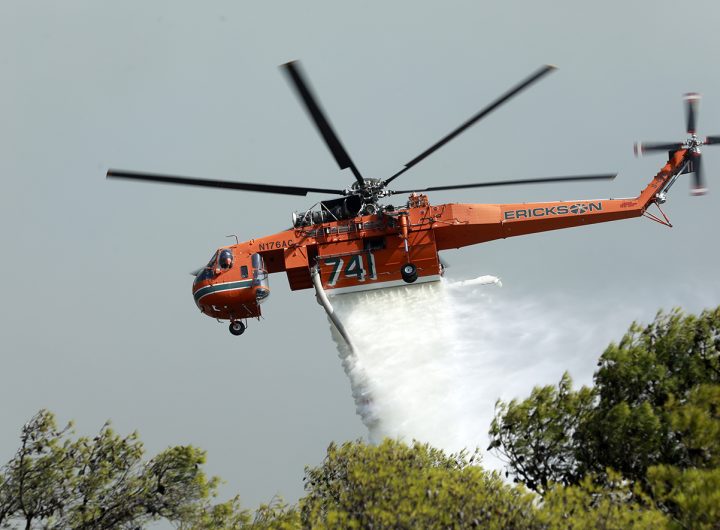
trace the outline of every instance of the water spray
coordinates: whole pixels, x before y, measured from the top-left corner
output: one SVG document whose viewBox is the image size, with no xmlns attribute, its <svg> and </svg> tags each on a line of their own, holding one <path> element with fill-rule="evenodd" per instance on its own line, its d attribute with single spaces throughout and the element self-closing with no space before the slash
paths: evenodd
<svg viewBox="0 0 720 530">
<path fill-rule="evenodd" d="M 556 383 L 564 370 L 570 370 L 580 383 L 588 382 L 598 353 L 627 321 L 625 315 L 618 315 L 618 325 L 590 327 L 585 322 L 596 308 L 585 306 L 585 314 L 580 314 L 558 299 L 547 297 L 541 302 L 528 298 L 509 297 L 494 286 L 502 285 L 497 277 L 482 276 L 471 280 L 436 282 L 329 296 L 318 290 L 318 299 L 328 312 L 332 333 L 344 369 L 349 379 L 357 413 L 368 429 L 370 442 L 380 442 L 385 436 L 407 441 L 418 440 L 449 451 L 487 447 L 489 426 L 497 399 L 507 400 L 528 395 L 533 385 Z M 499 468 L 499 463 L 486 458 L 486 465 Z"/>
</svg>

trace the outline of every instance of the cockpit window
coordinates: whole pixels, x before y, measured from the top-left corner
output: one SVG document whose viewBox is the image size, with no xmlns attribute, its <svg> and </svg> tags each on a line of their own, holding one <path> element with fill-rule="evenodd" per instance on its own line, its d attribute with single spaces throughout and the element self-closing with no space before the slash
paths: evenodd
<svg viewBox="0 0 720 530">
<path fill-rule="evenodd" d="M 241 277 L 244 278 L 248 278 L 249 274 L 247 265 L 242 265 L 241 268 Z"/>
<path fill-rule="evenodd" d="M 194 284 L 197 284 L 203 281 L 208 280 L 213 278 L 215 273 L 216 262 L 218 254 L 219 253 L 215 252 L 209 262 L 199 274 L 197 274 Z"/>
<path fill-rule="evenodd" d="M 227 249 L 224 249 L 220 251 L 218 258 L 218 266 L 223 270 L 227 270 L 231 268 L 233 263 L 233 256 L 231 250 Z"/>
</svg>

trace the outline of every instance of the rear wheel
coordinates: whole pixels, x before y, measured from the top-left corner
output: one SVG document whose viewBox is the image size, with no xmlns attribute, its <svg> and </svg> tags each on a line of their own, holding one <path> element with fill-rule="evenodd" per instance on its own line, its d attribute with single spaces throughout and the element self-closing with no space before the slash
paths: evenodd
<svg viewBox="0 0 720 530">
<path fill-rule="evenodd" d="M 406 283 L 412 283 L 416 281 L 418 276 L 417 273 L 417 269 L 415 265 L 411 263 L 406 263 L 408 264 L 403 265 L 401 269 L 401 275 L 403 279 Z"/>
<path fill-rule="evenodd" d="M 230 323 L 229 330 L 233 335 L 238 336 L 243 334 L 246 328 L 245 324 L 243 322 L 239 321 L 234 321 Z"/>
</svg>

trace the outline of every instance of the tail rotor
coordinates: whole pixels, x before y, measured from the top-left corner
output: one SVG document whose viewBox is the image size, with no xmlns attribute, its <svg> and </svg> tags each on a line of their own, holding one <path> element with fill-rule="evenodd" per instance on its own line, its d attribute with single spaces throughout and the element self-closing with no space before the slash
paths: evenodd
<svg viewBox="0 0 720 530">
<path fill-rule="evenodd" d="M 701 153 L 701 146 L 706 145 L 720 144 L 720 136 L 708 136 L 703 140 L 697 137 L 696 130 L 698 115 L 699 103 L 701 96 L 697 93 L 688 93 L 683 96 L 685 110 L 687 138 L 684 142 L 650 142 L 646 143 L 636 142 L 634 146 L 635 155 L 639 157 L 649 152 L 668 151 L 672 152 L 686 148 L 688 165 L 684 173 L 693 173 L 691 195 L 701 195 L 707 193 L 708 189 L 705 181 Z"/>
</svg>

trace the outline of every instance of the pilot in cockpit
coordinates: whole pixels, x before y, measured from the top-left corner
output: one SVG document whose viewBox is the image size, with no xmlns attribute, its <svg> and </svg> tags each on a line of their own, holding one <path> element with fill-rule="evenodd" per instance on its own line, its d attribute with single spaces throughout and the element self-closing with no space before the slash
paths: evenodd
<svg viewBox="0 0 720 530">
<path fill-rule="evenodd" d="M 220 253 L 218 260 L 219 267 L 223 270 L 227 270 L 232 267 L 233 257 L 232 252 L 228 249 L 223 249 Z"/>
</svg>

